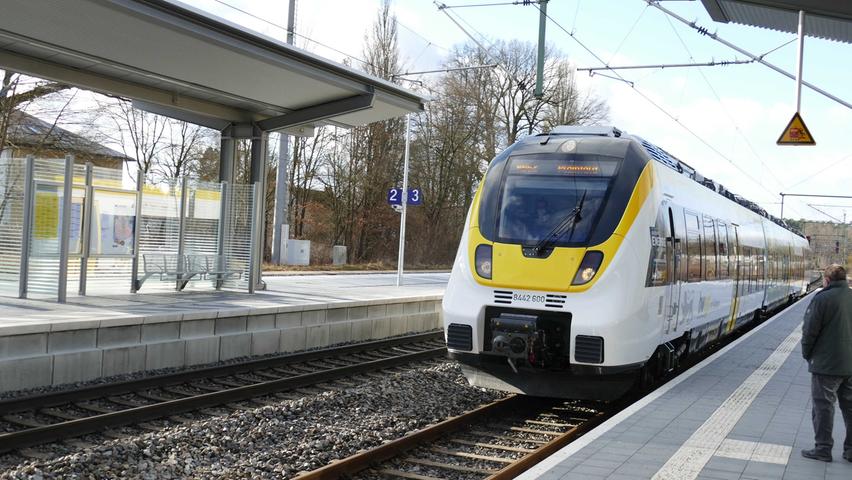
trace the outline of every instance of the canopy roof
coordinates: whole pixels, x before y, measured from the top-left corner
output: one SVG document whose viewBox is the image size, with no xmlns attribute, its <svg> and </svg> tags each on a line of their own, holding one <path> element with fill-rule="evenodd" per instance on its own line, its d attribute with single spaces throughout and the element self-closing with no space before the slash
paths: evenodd
<svg viewBox="0 0 852 480">
<path fill-rule="evenodd" d="M 700 0 L 714 21 L 725 23 L 736 23 L 792 33 L 798 33 L 798 14 L 800 10 L 806 12 L 805 33 L 809 36 L 848 43 L 852 43 L 852 2 L 833 0 Z"/>
<path fill-rule="evenodd" d="M 59 3 L 49 0 L 4 0 L 0 24 L 0 66 L 23 73 L 66 83 L 103 93 L 131 98 L 141 108 L 218 129 L 233 123 L 257 122 L 263 130 L 291 129 L 296 126 L 329 123 L 342 126 L 355 126 L 398 116 L 423 109 L 424 98 L 398 86 L 253 32 L 179 2 L 159 0 L 65 0 Z"/>
</svg>

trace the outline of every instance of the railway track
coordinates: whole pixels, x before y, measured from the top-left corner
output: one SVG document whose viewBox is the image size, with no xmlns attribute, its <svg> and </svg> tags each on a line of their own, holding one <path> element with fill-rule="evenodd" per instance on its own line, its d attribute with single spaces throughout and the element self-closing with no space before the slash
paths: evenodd
<svg viewBox="0 0 852 480">
<path fill-rule="evenodd" d="M 336 382 L 346 385 L 345 378 L 432 359 L 447 355 L 440 332 L 405 336 L 384 340 L 199 369 L 29 397 L 0 400 L 0 452 L 12 451 L 96 432 L 106 432 L 107 436 L 121 436 L 114 428 L 134 424 L 144 429 L 158 429 L 150 421 L 164 417 L 176 422 L 188 421 L 179 414 L 198 411 L 201 415 L 224 415 L 230 410 L 258 407 L 276 400 L 291 398 L 284 392 Z"/>
<path fill-rule="evenodd" d="M 612 403 L 548 399 L 514 395 L 446 420 L 377 447 L 331 463 L 318 469 L 300 474 L 297 480 L 311 480 L 344 478 L 429 480 L 448 479 L 458 480 L 467 479 L 512 479 L 620 411 L 638 399 L 644 390 L 637 390 Z M 665 375 L 643 392 L 649 392 L 692 367 L 758 325 L 785 307 L 781 306 L 746 328 L 738 331 L 694 356 L 676 370 Z"/>
<path fill-rule="evenodd" d="M 600 402 L 569 401 L 537 398 L 513 395 L 428 427 L 401 438 L 296 477 L 300 480 L 347 478 L 397 478 L 417 480 L 458 479 L 511 479 L 555 452 L 607 418 L 610 413 L 619 409 Z"/>
</svg>

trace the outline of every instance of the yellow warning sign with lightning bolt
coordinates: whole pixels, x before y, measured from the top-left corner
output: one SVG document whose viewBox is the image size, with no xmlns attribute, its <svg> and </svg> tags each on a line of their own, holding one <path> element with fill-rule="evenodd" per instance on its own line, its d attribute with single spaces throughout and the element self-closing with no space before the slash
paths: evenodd
<svg viewBox="0 0 852 480">
<path fill-rule="evenodd" d="M 802 118 L 798 112 L 796 112 L 780 136 L 777 141 L 777 145 L 815 145 L 816 143 L 805 124 Z"/>
</svg>

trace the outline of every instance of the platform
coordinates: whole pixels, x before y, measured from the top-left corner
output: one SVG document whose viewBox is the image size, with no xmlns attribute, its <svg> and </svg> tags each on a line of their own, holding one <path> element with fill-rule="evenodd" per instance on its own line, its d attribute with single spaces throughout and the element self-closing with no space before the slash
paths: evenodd
<svg viewBox="0 0 852 480">
<path fill-rule="evenodd" d="M 449 275 L 444 273 L 429 274 L 406 274 L 404 287 L 395 287 L 396 276 L 384 274 L 288 276 L 266 277 L 268 290 L 254 294 L 216 291 L 72 297 L 64 304 L 48 301 L 0 298 L 0 392 L 83 381 L 135 372 L 206 364 L 242 357 L 297 351 L 343 343 L 383 338 L 408 333 L 440 329 L 440 302 Z"/>
<path fill-rule="evenodd" d="M 649 395 L 524 474 L 522 478 L 599 480 L 678 479 L 721 479 L 852 480 L 852 464 L 841 457 L 845 431 L 839 410 L 835 414 L 833 463 L 827 463 L 801 458 L 800 450 L 813 447 L 813 431 L 811 422 L 810 379 L 806 363 L 801 357 L 801 320 L 812 295 L 800 301 Z"/>
</svg>

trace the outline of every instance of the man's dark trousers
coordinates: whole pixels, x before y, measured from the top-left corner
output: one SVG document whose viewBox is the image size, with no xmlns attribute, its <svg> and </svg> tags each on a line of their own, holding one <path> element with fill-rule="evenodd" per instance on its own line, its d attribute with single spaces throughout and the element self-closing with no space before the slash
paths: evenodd
<svg viewBox="0 0 852 480">
<path fill-rule="evenodd" d="M 844 444 L 844 452 L 852 453 L 852 376 L 848 377 L 816 374 L 812 374 L 812 392 L 813 406 L 812 415 L 815 434 L 815 448 L 819 454 L 831 455 L 833 444 L 832 430 L 834 418 L 834 402 L 838 401 L 844 419 L 846 430 L 846 438 Z"/>
</svg>

